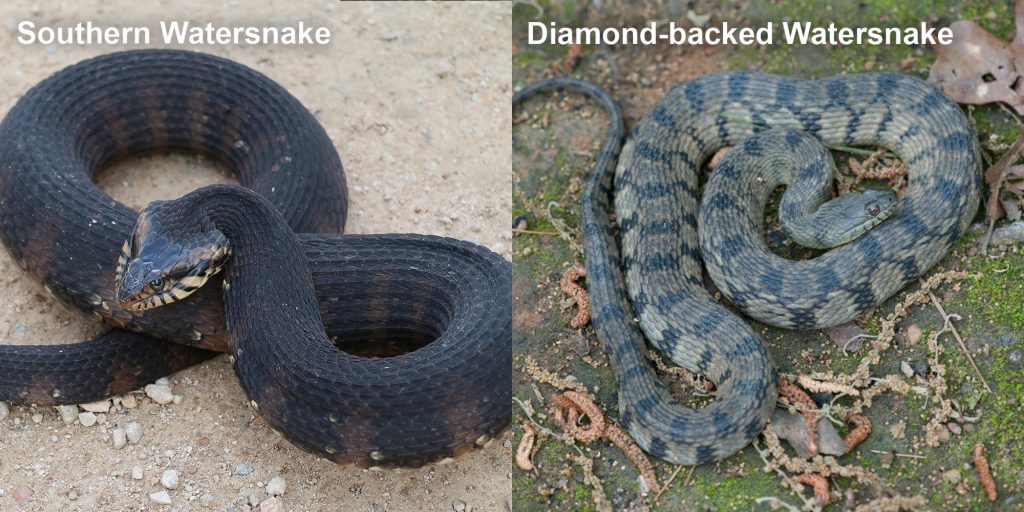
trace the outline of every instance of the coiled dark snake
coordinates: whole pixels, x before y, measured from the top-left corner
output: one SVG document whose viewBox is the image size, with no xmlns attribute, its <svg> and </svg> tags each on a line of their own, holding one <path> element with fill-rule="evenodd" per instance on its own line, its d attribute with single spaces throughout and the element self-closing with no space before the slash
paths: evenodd
<svg viewBox="0 0 1024 512">
<path fill-rule="evenodd" d="M 672 89 L 637 126 L 623 147 L 623 119 L 613 100 L 595 85 L 571 79 L 551 79 L 526 87 L 513 98 L 513 106 L 538 92 L 565 89 L 582 93 L 598 101 L 611 115 L 611 126 L 582 199 L 581 221 L 593 323 L 617 378 L 621 422 L 647 452 L 677 464 L 697 464 L 722 459 L 748 444 L 763 428 L 777 399 L 775 369 L 766 347 L 749 326 L 708 294 L 702 276 L 702 260 L 722 293 L 739 309 L 760 321 L 785 328 L 812 329 L 843 323 L 873 308 L 939 262 L 966 230 L 979 205 L 980 158 L 973 130 L 960 108 L 935 88 L 915 78 L 894 74 L 863 74 L 820 80 L 801 80 L 747 71 L 707 75 Z M 751 155 L 763 154 L 781 163 L 793 160 L 784 155 L 805 153 L 799 135 L 776 129 L 795 130 L 834 146 L 881 146 L 895 152 L 909 168 L 909 183 L 895 214 L 860 237 L 811 260 L 790 261 L 769 251 L 763 237 L 764 207 L 773 182 L 756 191 L 742 175 Z M 718 395 L 707 407 L 692 409 L 676 404 L 648 361 L 646 340 L 677 364 L 711 378 Z M 728 145 L 742 153 L 717 180 L 725 182 L 718 192 L 701 194 L 701 168 L 714 151 Z M 611 219 L 613 199 L 618 239 Z"/>
<path fill-rule="evenodd" d="M 108 335 L 72 345 L 0 346 L 0 400 L 44 404 L 82 403 L 125 392 L 221 352 L 227 352 L 248 396 L 268 423 L 299 446 L 330 459 L 366 467 L 416 466 L 445 460 L 487 442 L 511 422 L 511 265 L 498 255 L 468 242 L 423 235 L 342 235 L 347 207 L 345 179 L 337 152 L 319 123 L 298 101 L 270 79 L 235 62 L 194 52 L 155 50 L 109 54 L 71 66 L 42 81 L 17 102 L 0 126 L 0 236 L 15 260 L 56 295 L 115 327 Z M 94 173 L 127 155 L 170 149 L 202 154 L 234 170 L 244 188 L 208 187 L 177 201 L 188 210 L 179 215 L 163 215 L 161 225 L 139 219 L 140 238 L 131 236 L 139 214 L 109 197 L 93 184 Z M 137 298 L 114 282 L 120 249 L 131 239 L 132 276 L 143 268 L 162 277 L 142 283 L 167 292 L 159 302 L 181 301 L 144 311 L 123 307 Z M 222 228 L 232 248 L 226 269 L 230 286 L 216 277 L 203 287 L 210 265 L 223 265 L 229 251 L 216 252 L 204 237 L 210 227 Z M 394 357 L 362 357 L 337 350 L 349 351 Z M 201 199 L 230 201 L 218 207 Z"/>
</svg>

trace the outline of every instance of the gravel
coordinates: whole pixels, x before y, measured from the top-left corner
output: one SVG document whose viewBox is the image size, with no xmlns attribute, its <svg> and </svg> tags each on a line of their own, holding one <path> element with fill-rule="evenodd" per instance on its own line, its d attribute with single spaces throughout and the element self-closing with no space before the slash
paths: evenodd
<svg viewBox="0 0 1024 512">
<path fill-rule="evenodd" d="M 252 465 L 246 462 L 243 462 L 236 467 L 233 474 L 239 476 L 246 476 L 250 475 L 253 471 Z"/>
<path fill-rule="evenodd" d="M 139 480 L 143 479 L 144 475 L 143 469 L 137 466 L 132 468 L 131 473 L 133 479 L 135 480 Z"/>
<path fill-rule="evenodd" d="M 84 410 L 89 412 L 96 413 L 105 413 L 109 412 L 111 405 L 110 400 L 104 400 L 92 403 L 84 404 L 80 404 L 79 407 Z"/>
<path fill-rule="evenodd" d="M 279 498 L 275 497 L 271 497 L 263 501 L 259 504 L 259 508 L 260 512 L 285 512 L 284 502 Z"/>
<path fill-rule="evenodd" d="M 121 428 L 115 428 L 112 432 L 112 437 L 113 447 L 116 449 L 120 449 L 126 445 L 127 439 L 126 433 L 125 429 Z"/>
<path fill-rule="evenodd" d="M 176 489 L 179 485 L 179 475 L 177 471 L 173 469 L 168 469 L 163 472 L 160 478 L 161 485 L 167 489 Z"/>
<path fill-rule="evenodd" d="M 0 401 L 0 420 L 7 418 L 9 414 L 9 407 L 7 403 L 2 401 Z"/>
<path fill-rule="evenodd" d="M 287 486 L 286 482 L 283 477 L 278 476 L 270 480 L 266 487 L 267 493 L 272 496 L 278 496 L 282 495 L 286 492 Z"/>
<path fill-rule="evenodd" d="M 151 501 L 155 502 L 155 503 L 167 505 L 171 504 L 171 499 L 167 491 L 159 491 L 149 495 Z"/>
<path fill-rule="evenodd" d="M 85 411 L 78 414 L 78 419 L 82 426 L 89 427 L 95 425 L 97 421 L 97 418 L 95 414 L 91 412 Z"/>
<path fill-rule="evenodd" d="M 145 394 L 158 404 L 165 405 L 174 401 L 174 396 L 169 385 L 150 384 L 145 386 Z"/>
<path fill-rule="evenodd" d="M 77 406 L 73 405 L 62 405 L 56 407 L 64 423 L 69 425 L 75 422 L 78 418 L 78 410 Z"/>
<path fill-rule="evenodd" d="M 128 422 L 125 426 L 126 437 L 131 444 L 136 444 L 140 442 L 143 432 L 143 427 L 139 423 L 132 421 L 134 422 Z"/>
</svg>

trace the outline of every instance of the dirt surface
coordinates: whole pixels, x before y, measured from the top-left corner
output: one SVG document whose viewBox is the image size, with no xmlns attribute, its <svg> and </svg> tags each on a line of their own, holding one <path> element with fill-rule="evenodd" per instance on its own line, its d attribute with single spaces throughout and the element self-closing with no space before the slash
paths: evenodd
<svg viewBox="0 0 1024 512">
<path fill-rule="evenodd" d="M 870 436 L 850 453 L 836 458 L 837 463 L 864 472 L 858 477 L 829 475 L 831 505 L 824 510 L 880 510 L 901 500 L 914 510 L 1020 510 L 1024 483 L 1020 454 L 1024 453 L 1024 425 L 1020 423 L 1024 316 L 1019 306 L 1024 298 L 1024 257 L 1017 247 L 995 247 L 987 256 L 980 254 L 981 232 L 974 229 L 926 278 L 944 270 L 964 270 L 968 276 L 935 292 L 979 369 L 975 371 L 928 297 L 895 324 L 896 338 L 869 370 L 872 378 L 893 376 L 928 394 L 886 392 L 864 411 L 874 426 Z M 767 21 L 791 19 L 844 26 L 913 26 L 923 20 L 942 27 L 958 19 L 972 19 L 1004 39 L 1013 34 L 1011 1 L 939 2 L 928 10 L 885 0 L 843 4 L 818 0 L 714 2 L 539 0 L 518 3 L 513 12 L 513 78 L 516 88 L 545 77 L 569 74 L 596 82 L 610 92 L 622 108 L 628 130 L 634 126 L 671 87 L 701 75 L 727 69 L 750 69 L 807 78 L 866 71 L 894 71 L 925 78 L 934 55 L 924 46 L 765 47 L 587 46 L 526 45 L 526 22 L 533 19 L 574 27 L 641 26 L 654 20 L 689 25 L 708 14 L 710 24 L 761 26 Z M 587 389 L 610 420 L 618 421 L 617 384 L 592 327 L 569 328 L 577 307 L 559 290 L 559 279 L 569 266 L 583 262 L 578 208 L 593 161 L 607 130 L 607 115 L 593 103 L 570 93 L 534 98 L 514 112 L 513 215 L 535 233 L 516 235 L 513 245 L 513 335 L 514 395 L 524 406 L 514 406 L 516 438 L 529 420 L 554 432 L 562 432 L 552 417 L 551 396 L 558 388 L 528 372 L 527 361 Z M 549 434 L 538 440 L 530 471 L 514 470 L 515 510 L 782 510 L 771 505 L 773 498 L 798 510 L 821 510 L 808 487 L 796 491 L 786 485 L 798 472 L 782 477 L 750 446 L 717 463 L 687 468 L 652 459 L 659 483 L 665 486 L 660 494 L 643 492 L 636 469 L 622 451 L 606 441 L 571 445 Z M 793 375 L 850 374 L 870 355 L 868 342 L 846 352 L 822 331 L 786 331 L 747 320 L 767 345 L 780 372 Z M 995 104 L 965 109 L 975 124 L 987 161 L 995 162 L 1020 135 L 1020 123 Z M 883 321 L 916 286 L 910 286 L 855 322 L 870 335 L 879 335 Z M 970 457 L 975 444 L 983 444 L 998 492 L 996 500 L 987 499 Z M 691 405 L 705 402 L 685 379 L 658 370 L 676 397 Z M 817 405 L 827 410 L 832 398 L 839 407 L 853 403 L 850 397 L 816 392 Z M 950 402 L 956 415 L 943 416 L 937 395 Z M 849 158 L 857 155 L 835 152 L 842 176 Z M 798 460 L 796 452 L 783 440 L 784 456 Z M 592 476 L 586 474 L 580 456 L 592 460 Z M 933 334 L 942 350 L 930 350 L 926 341 Z M 853 429 L 840 421 L 841 435 Z M 756 445 L 767 447 L 763 435 Z"/>
<path fill-rule="evenodd" d="M 129 1 L 93 3 L 4 3 L 0 11 L 0 112 L 6 112 L 28 88 L 51 73 L 90 56 L 130 48 L 126 46 L 27 46 L 17 43 L 15 28 L 21 19 L 48 26 L 67 26 L 86 19 L 102 25 L 146 25 L 157 35 L 160 20 L 186 20 L 227 26 L 293 24 L 299 21 L 332 29 L 330 46 L 280 47 L 244 45 L 187 47 L 240 61 L 279 82 L 314 112 L 341 153 L 350 189 L 349 233 L 414 232 L 456 237 L 478 242 L 509 258 L 508 212 L 512 205 L 509 185 L 510 5 L 399 5 L 308 2 L 303 6 L 225 1 L 162 3 L 154 10 Z M 444 466 L 402 471 L 372 472 L 328 463 L 295 448 L 254 416 L 227 362 L 220 357 L 171 377 L 172 393 L 182 396 L 179 404 L 159 405 L 137 392 L 137 407 L 129 408 L 120 400 L 92 426 L 66 425 L 54 408 L 11 407 L 9 416 L 0 420 L 0 510 L 237 510 L 258 510 L 268 495 L 265 485 L 276 476 L 284 478 L 288 487 L 282 498 L 285 510 L 450 510 L 462 501 L 476 510 L 505 510 L 511 493 L 511 446 L 508 434 L 485 449 Z M 2 251 L 0 255 L 0 340 L 6 343 L 67 343 L 103 332 L 102 325 L 51 298 Z M 228 172 L 194 156 L 174 155 L 134 159 L 102 173 L 101 188 L 128 205 L 139 209 L 154 199 L 173 198 L 204 184 L 235 181 Z M 140 443 L 114 449 L 113 431 L 135 421 L 145 429 Z M 167 468 L 179 472 L 180 486 L 168 491 L 171 505 L 153 503 L 149 494 L 166 490 L 157 480 Z"/>
</svg>

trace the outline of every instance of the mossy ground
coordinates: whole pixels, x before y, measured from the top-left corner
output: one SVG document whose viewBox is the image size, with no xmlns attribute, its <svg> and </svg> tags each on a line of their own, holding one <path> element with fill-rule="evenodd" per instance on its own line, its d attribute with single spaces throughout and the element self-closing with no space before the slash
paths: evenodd
<svg viewBox="0 0 1024 512">
<path fill-rule="evenodd" d="M 972 273 L 957 289 L 945 287 L 939 294 L 948 313 L 963 317 L 957 325 L 992 391 L 987 393 L 953 338 L 945 333 L 940 339 L 945 350 L 939 361 L 947 368 L 948 395 L 971 421 L 958 422 L 961 432 L 933 449 L 922 442 L 932 405 L 926 397 L 886 394 L 868 411 L 875 428 L 868 440 L 840 462 L 859 464 L 875 472 L 890 486 L 885 492 L 840 477 L 833 482 L 850 500 L 831 508 L 842 509 L 887 492 L 925 495 L 931 509 L 966 510 L 1024 509 L 1024 381 L 1019 361 L 1011 361 L 1010 353 L 1024 348 L 1024 255 L 1009 249 L 996 258 L 977 255 L 978 234 L 967 237 L 938 267 Z M 768 48 L 585 47 L 572 73 L 604 84 L 623 106 L 629 126 L 636 122 L 670 86 L 712 70 L 757 68 L 765 71 L 808 77 L 872 70 L 898 71 L 926 77 L 934 55 L 927 47 L 788 47 L 778 44 Z M 521 367 L 528 354 L 550 371 L 575 377 L 590 389 L 609 415 L 616 418 L 616 385 L 590 326 L 578 333 L 567 327 L 574 310 L 566 308 L 557 281 L 566 267 L 581 260 L 571 245 L 559 235 L 517 235 L 513 257 L 516 315 L 514 326 L 515 397 L 532 405 L 540 422 L 555 430 L 546 402 L 552 388 L 532 383 Z M 566 225 L 575 240 L 579 240 L 577 208 L 589 167 L 606 128 L 605 116 L 590 103 L 571 97 L 533 101 L 515 113 L 515 213 L 526 217 L 531 230 L 557 232 L 553 219 Z M 641 496 L 635 470 L 623 454 L 603 441 L 579 447 L 594 463 L 608 499 L 619 509 L 688 510 L 753 510 L 757 497 L 776 496 L 792 504 L 799 501 L 773 474 L 763 472 L 760 456 L 750 447 L 716 464 L 682 469 L 657 501 Z M 1006 40 L 1013 35 L 1012 5 L 1009 1 L 931 2 L 913 4 L 891 0 L 841 3 L 799 0 L 792 2 L 687 3 L 687 9 L 750 26 L 785 19 L 849 26 L 915 26 L 923 20 L 941 27 L 957 19 L 972 19 Z M 515 85 L 566 72 L 567 47 L 526 45 L 525 21 L 537 19 L 568 25 L 621 25 L 655 19 L 681 19 L 677 4 L 658 2 L 604 3 L 603 9 L 582 1 L 516 3 L 514 17 Z M 576 450 L 557 439 L 544 438 L 534 459 L 537 469 L 529 473 L 514 469 L 514 510 L 593 510 L 592 488 L 584 483 L 581 468 L 568 460 Z M 792 332 L 754 324 L 784 372 L 852 372 L 864 353 L 846 355 L 821 332 Z M 990 147 L 1005 147 L 1019 135 L 1018 122 L 996 105 L 969 109 L 981 138 Z M 911 347 L 899 345 L 886 352 L 873 375 L 901 374 L 901 361 L 920 368 L 927 366 L 928 354 L 923 342 Z M 985 500 L 969 457 L 975 443 L 983 443 L 1001 495 L 995 504 Z M 917 324 L 927 333 L 942 328 L 941 316 L 930 305 L 915 308 L 899 327 Z M 881 318 L 892 310 L 896 296 L 859 323 L 876 334 Z M 969 490 L 962 495 L 941 474 L 957 468 Z M 660 461 L 653 461 L 662 483 L 678 468 Z M 877 452 L 911 453 L 924 458 L 897 457 L 887 465 Z M 906 424 L 906 437 L 895 439 L 889 429 L 900 420 Z M 517 439 L 525 418 L 519 406 L 514 407 Z M 544 9 L 539 19 L 534 4 Z M 998 159 L 998 149 L 986 156 Z"/>
</svg>

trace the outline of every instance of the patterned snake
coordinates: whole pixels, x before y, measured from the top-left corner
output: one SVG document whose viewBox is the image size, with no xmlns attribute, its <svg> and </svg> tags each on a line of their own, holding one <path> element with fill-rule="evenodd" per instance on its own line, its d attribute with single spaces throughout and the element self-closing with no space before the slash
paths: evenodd
<svg viewBox="0 0 1024 512">
<path fill-rule="evenodd" d="M 719 289 L 740 310 L 762 322 L 791 329 L 814 329 L 846 322 L 872 308 L 920 276 L 943 257 L 966 230 L 979 205 L 980 158 L 973 130 L 960 108 L 934 88 L 918 79 L 895 74 L 862 74 L 822 80 L 801 80 L 750 72 L 710 74 L 674 88 L 641 120 L 623 147 L 623 119 L 614 101 L 597 86 L 573 79 L 555 78 L 524 87 L 513 99 L 513 106 L 542 91 L 572 90 L 598 101 L 610 114 L 611 126 L 582 199 L 581 221 L 593 323 L 618 380 L 620 421 L 647 452 L 677 464 L 698 464 L 722 459 L 747 445 L 763 428 L 776 402 L 775 370 L 769 353 L 752 328 L 709 295 L 702 276 L 702 259 Z M 833 146 L 880 146 L 892 150 L 909 168 L 909 183 L 895 214 L 858 238 L 811 260 L 789 261 L 768 250 L 763 235 L 765 200 L 776 183 L 778 164 L 807 168 L 805 143 L 797 131 Z M 676 364 L 710 378 L 717 387 L 717 399 L 701 409 L 692 409 L 676 404 L 648 361 L 646 339 Z M 701 168 L 710 155 L 728 144 L 740 153 L 707 184 L 723 186 L 701 196 Z M 745 168 L 755 157 L 771 159 L 760 171 Z M 746 174 L 756 172 L 771 178 L 757 188 Z M 613 198 L 618 236 L 611 220 Z"/>
<path fill-rule="evenodd" d="M 214 351 L 226 352 L 251 401 L 270 426 L 301 447 L 335 461 L 367 467 L 415 466 L 443 461 L 489 441 L 511 422 L 511 265 L 499 256 L 472 243 L 425 235 L 342 235 L 347 207 L 345 178 L 338 154 L 320 124 L 293 96 L 267 77 L 229 60 L 186 51 L 147 50 L 109 54 L 73 65 L 39 83 L 17 102 L 0 125 L 0 235 L 17 263 L 46 284 L 47 290 L 116 328 L 90 341 L 66 345 L 0 345 L 0 399 L 18 403 L 75 404 L 119 394 L 210 357 Z M 207 187 L 174 202 L 155 203 L 141 216 L 95 187 L 94 173 L 128 155 L 170 149 L 202 154 L 233 169 L 244 187 Z M 223 266 L 229 282 L 210 277 Z"/>
</svg>

